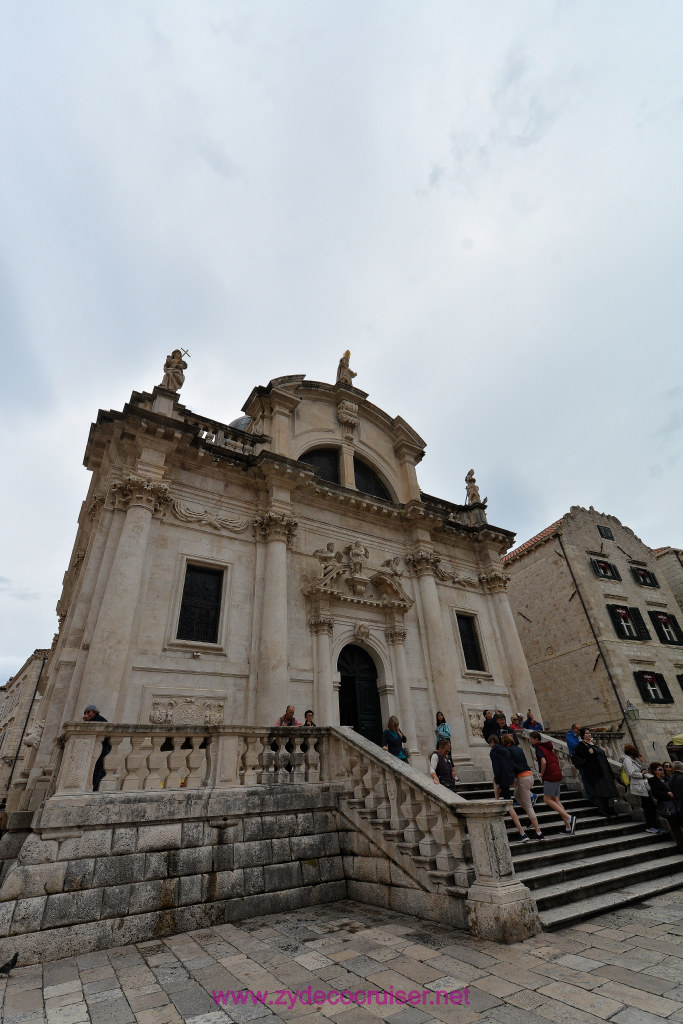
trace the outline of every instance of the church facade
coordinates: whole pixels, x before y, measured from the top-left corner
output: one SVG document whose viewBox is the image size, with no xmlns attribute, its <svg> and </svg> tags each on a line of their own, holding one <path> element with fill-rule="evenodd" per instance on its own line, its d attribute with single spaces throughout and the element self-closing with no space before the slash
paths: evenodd
<svg viewBox="0 0 683 1024">
<path fill-rule="evenodd" d="M 397 714 L 417 767 L 433 750 L 435 711 L 443 711 L 452 729 L 454 755 L 464 777 L 480 775 L 490 762 L 480 729 L 482 709 L 497 706 L 509 714 L 537 704 L 508 600 L 501 556 L 512 545 L 513 533 L 490 525 L 472 473 L 467 478 L 467 501 L 460 506 L 421 492 L 416 474 L 426 443 L 407 422 L 376 407 L 354 383 L 347 352 L 341 360 L 335 385 L 306 380 L 304 375 L 282 376 L 252 390 L 241 418 L 227 425 L 191 412 L 178 401 L 185 365 L 175 352 L 167 360 L 163 382 L 150 393 L 134 392 L 122 411 L 100 411 L 90 431 L 84 462 L 92 474 L 58 608 L 60 629 L 48 662 L 42 738 L 30 775 L 37 799 L 48 783 L 55 740 L 65 722 L 80 719 L 85 705 L 94 704 L 109 721 L 133 723 L 273 725 L 291 703 L 299 720 L 312 708 L 316 725 L 347 724 L 377 742 L 390 715 Z"/>
</svg>

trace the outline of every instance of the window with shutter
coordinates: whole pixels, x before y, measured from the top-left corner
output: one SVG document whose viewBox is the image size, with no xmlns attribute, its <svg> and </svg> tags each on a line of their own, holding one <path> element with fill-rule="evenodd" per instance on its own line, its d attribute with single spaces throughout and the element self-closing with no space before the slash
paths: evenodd
<svg viewBox="0 0 683 1024">
<path fill-rule="evenodd" d="M 597 529 L 598 529 L 600 536 L 606 539 L 613 540 L 613 534 L 610 528 L 603 526 L 598 525 Z"/>
<path fill-rule="evenodd" d="M 654 573 L 649 570 L 635 566 L 631 566 L 631 572 L 636 582 L 643 586 L 659 588 L 659 583 Z"/>
<path fill-rule="evenodd" d="M 223 584 L 223 571 L 203 566 L 187 565 L 176 639 L 215 644 L 218 640 L 218 632 Z"/>
<path fill-rule="evenodd" d="M 677 674 L 677 681 L 678 681 L 681 688 L 683 691 L 683 674 L 679 674 L 678 676 Z"/>
<path fill-rule="evenodd" d="M 683 644 L 683 636 L 675 616 L 668 613 L 653 611 L 649 611 L 649 615 L 658 637 L 662 643 L 672 645 L 679 645 Z"/>
<path fill-rule="evenodd" d="M 618 605 L 606 605 L 616 632 L 619 638 L 642 641 L 649 640 L 650 636 L 639 609 Z"/>
<path fill-rule="evenodd" d="M 621 576 L 616 566 L 613 564 L 605 560 L 595 558 L 591 558 L 591 562 L 595 575 L 604 578 L 608 578 L 617 580 L 621 580 Z"/>
<path fill-rule="evenodd" d="M 659 673 L 640 671 L 633 673 L 641 697 L 644 702 L 663 704 L 673 703 L 673 698 L 663 676 Z"/>
</svg>

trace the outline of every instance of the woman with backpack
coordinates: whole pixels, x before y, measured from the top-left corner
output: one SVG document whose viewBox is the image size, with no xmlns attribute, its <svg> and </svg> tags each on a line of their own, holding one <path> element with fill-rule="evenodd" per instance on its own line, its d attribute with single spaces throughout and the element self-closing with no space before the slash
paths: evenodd
<svg viewBox="0 0 683 1024">
<path fill-rule="evenodd" d="M 534 731 L 530 733 L 530 741 L 535 749 L 540 774 L 544 787 L 544 801 L 549 808 L 557 812 L 565 823 L 565 834 L 574 834 L 576 825 L 576 816 L 568 813 L 563 806 L 560 799 L 560 792 L 562 777 L 562 770 L 551 740 L 544 740 L 539 732 Z"/>
<path fill-rule="evenodd" d="M 494 794 L 496 798 L 511 799 L 511 788 L 515 781 L 516 773 L 513 758 L 510 749 L 501 743 L 496 735 L 492 734 L 489 738 L 490 756 L 493 768 L 494 782 Z M 529 842 L 529 837 L 520 823 L 519 819 L 512 805 L 508 812 L 519 834 L 518 841 L 524 843 Z M 535 839 L 544 840 L 543 836 L 538 830 L 538 824 L 536 820 L 536 828 Z"/>
</svg>

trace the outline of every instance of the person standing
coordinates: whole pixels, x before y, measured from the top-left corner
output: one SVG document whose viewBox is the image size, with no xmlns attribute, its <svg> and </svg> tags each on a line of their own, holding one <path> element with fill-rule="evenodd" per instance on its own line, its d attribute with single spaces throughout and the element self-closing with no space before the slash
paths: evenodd
<svg viewBox="0 0 683 1024">
<path fill-rule="evenodd" d="M 580 741 L 571 760 L 579 770 L 584 772 L 587 781 L 591 788 L 599 812 L 606 817 L 616 816 L 611 803 L 619 797 L 616 786 L 606 754 L 593 740 L 591 730 L 584 726 L 580 730 Z"/>
<path fill-rule="evenodd" d="M 407 739 L 400 729 L 398 717 L 393 714 L 388 721 L 387 727 L 383 732 L 381 744 L 384 750 L 385 750 L 402 760 L 407 762 L 409 759 L 408 755 L 403 749 L 403 745 L 407 743 Z"/>
<path fill-rule="evenodd" d="M 303 725 L 307 727 L 316 727 L 314 720 L 313 722 L 314 714 L 313 710 L 310 709 L 305 712 L 304 722 Z"/>
<path fill-rule="evenodd" d="M 456 782 L 458 781 L 452 761 L 450 757 L 450 740 L 443 738 L 437 741 L 437 749 L 432 755 L 430 761 L 430 774 L 435 784 L 444 786 L 453 792 L 456 792 Z"/>
<path fill-rule="evenodd" d="M 488 744 L 489 736 L 497 732 L 497 725 L 491 710 L 484 710 L 483 714 L 484 718 L 482 729 L 482 734 L 484 739 Z"/>
<path fill-rule="evenodd" d="M 572 724 L 569 731 L 566 734 L 565 740 L 567 744 L 569 756 L 573 762 L 573 755 L 580 741 L 580 730 L 578 724 Z M 577 769 L 579 773 L 586 798 L 591 805 L 595 807 L 595 801 L 588 782 L 582 769 Z"/>
<path fill-rule="evenodd" d="M 532 730 L 541 731 L 543 730 L 543 724 L 535 719 L 530 708 L 527 712 L 527 717 L 523 723 L 523 728 Z"/>
<path fill-rule="evenodd" d="M 569 814 L 561 803 L 560 796 L 562 777 L 562 770 L 557 757 L 554 751 L 552 741 L 543 739 L 540 733 L 533 730 L 530 735 L 530 741 L 535 750 L 539 769 L 539 773 L 544 786 L 544 793 L 543 798 L 546 805 L 559 814 L 565 824 L 565 833 L 570 834 L 575 833 L 576 821 L 576 816 Z"/>
<path fill-rule="evenodd" d="M 536 794 L 532 793 L 534 778 L 521 747 L 514 745 L 513 737 L 507 733 L 501 737 L 501 744 L 509 750 L 515 771 L 515 777 L 513 795 L 528 817 L 534 830 L 534 838 L 541 841 L 545 838 L 542 833 L 533 807 L 536 801 Z"/>
<path fill-rule="evenodd" d="M 645 767 L 642 763 L 642 756 L 636 747 L 627 743 L 624 748 L 624 753 L 621 758 L 622 765 L 629 778 L 629 787 L 632 794 L 639 797 L 645 818 L 646 831 L 652 834 L 656 834 L 666 831 L 657 827 L 657 811 L 656 804 L 650 793 L 648 782 L 645 776 Z"/>
<path fill-rule="evenodd" d="M 442 712 L 438 711 L 436 715 L 436 722 L 435 733 L 437 750 L 438 748 L 438 744 L 441 739 L 451 740 L 451 730 Z"/>
<path fill-rule="evenodd" d="M 111 751 L 111 743 L 109 737 L 105 737 L 102 743 L 102 750 L 95 764 L 93 772 L 93 792 L 99 791 L 100 784 L 106 775 L 104 764 L 105 758 Z M 98 708 L 94 705 L 90 704 L 85 707 L 82 718 L 84 722 L 107 722 L 107 719 L 100 714 Z"/>
<path fill-rule="evenodd" d="M 288 705 L 286 709 L 285 714 L 278 719 L 275 724 L 276 727 L 280 727 L 301 726 L 302 723 L 294 717 L 295 707 L 292 705 Z"/>
</svg>

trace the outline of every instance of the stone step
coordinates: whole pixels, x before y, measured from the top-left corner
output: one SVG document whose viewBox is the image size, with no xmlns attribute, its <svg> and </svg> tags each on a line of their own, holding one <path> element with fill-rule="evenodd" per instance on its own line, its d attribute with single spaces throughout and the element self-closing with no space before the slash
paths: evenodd
<svg viewBox="0 0 683 1024">
<path fill-rule="evenodd" d="M 630 815 L 621 815 L 607 821 L 602 816 L 595 814 L 588 816 L 577 816 L 576 832 L 584 831 L 588 828 L 598 830 L 603 833 L 608 833 L 613 828 L 625 825 L 639 825 L 643 823 L 633 822 Z M 538 819 L 541 830 L 546 836 L 569 836 L 565 831 L 564 821 L 554 811 L 546 816 L 538 815 Z M 517 830 L 508 819 L 506 823 L 506 829 L 510 845 L 514 847 L 516 843 Z M 526 819 L 525 815 L 520 815 L 520 820 L 524 828 Z M 528 832 L 531 826 L 526 825 Z"/>
<path fill-rule="evenodd" d="M 647 834 L 644 830 L 637 832 L 614 836 L 597 830 L 592 830 L 587 833 L 582 831 L 566 837 L 566 841 L 556 842 L 535 843 L 530 850 L 530 844 L 513 844 L 513 862 L 517 874 L 544 864 L 556 864 L 589 856 L 599 850 L 602 855 L 620 851 L 627 852 L 635 848 L 648 853 L 652 846 L 661 847 L 663 841 L 669 845 L 671 841 L 668 836 Z"/>
<path fill-rule="evenodd" d="M 656 895 L 683 887 L 683 869 L 660 877 L 632 884 L 627 883 L 616 891 L 610 891 L 580 899 L 571 903 L 540 910 L 539 914 L 544 930 L 552 931 L 566 927 L 596 915 L 642 901 Z"/>
<path fill-rule="evenodd" d="M 545 832 L 546 838 L 545 843 L 537 845 L 520 844 L 515 840 L 516 832 L 510 833 L 513 857 L 530 853 L 532 849 L 536 850 L 566 848 L 568 844 L 573 845 L 577 840 L 598 843 L 603 840 L 614 840 L 625 837 L 642 835 L 646 838 L 650 835 L 644 831 L 644 826 L 642 822 L 635 822 L 626 817 L 618 822 L 606 826 L 601 818 L 592 825 L 584 820 L 579 819 L 574 835 L 566 834 L 562 828 L 555 833 L 551 831 Z"/>
<path fill-rule="evenodd" d="M 635 884 L 675 873 L 681 873 L 681 855 L 677 853 L 636 866 L 630 865 L 625 871 L 618 866 L 604 871 L 600 871 L 582 879 L 566 880 L 534 891 L 534 895 L 539 911 L 580 901 L 607 892 L 629 888 Z"/>
<path fill-rule="evenodd" d="M 633 868 L 637 869 L 643 865 L 645 858 L 650 866 L 664 858 L 671 857 L 677 853 L 675 844 L 669 843 L 653 848 L 645 848 L 637 847 L 626 852 L 622 850 L 607 854 L 600 848 L 593 850 L 593 855 L 557 863 L 553 862 L 533 868 L 515 868 L 515 875 L 534 892 L 562 882 L 582 878 L 590 881 L 595 875 L 609 871 L 621 873 L 621 880 L 630 875 Z"/>
</svg>

